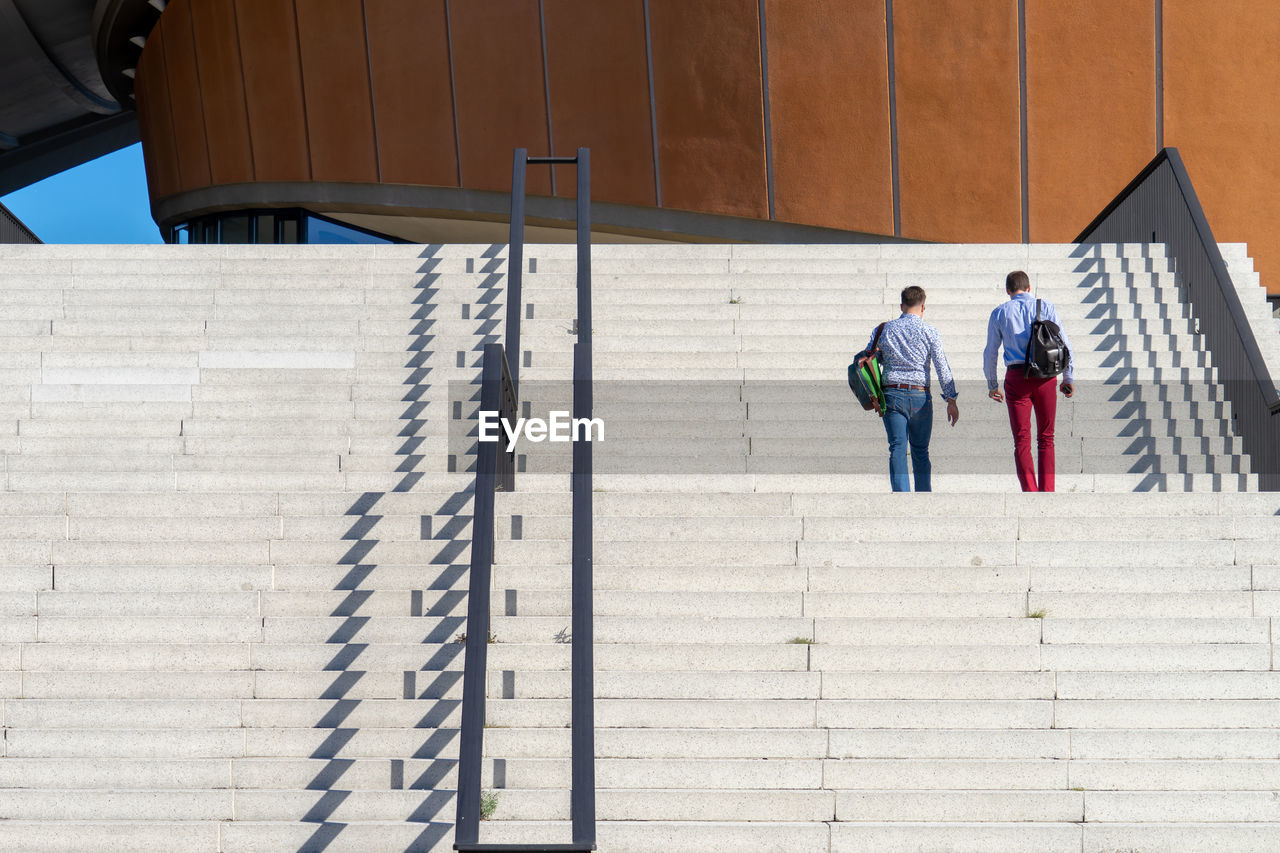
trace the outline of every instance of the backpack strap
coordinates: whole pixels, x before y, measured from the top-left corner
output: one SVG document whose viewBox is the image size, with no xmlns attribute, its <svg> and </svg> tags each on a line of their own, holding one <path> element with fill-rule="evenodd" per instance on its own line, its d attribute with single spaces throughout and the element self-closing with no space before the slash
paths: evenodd
<svg viewBox="0 0 1280 853">
<path fill-rule="evenodd" d="M 878 325 L 874 333 L 870 349 L 867 355 L 874 355 L 878 350 L 878 342 L 881 336 L 886 323 L 883 322 Z"/>
<path fill-rule="evenodd" d="M 871 348 L 868 354 L 868 361 L 872 366 L 872 372 L 878 384 L 883 382 L 883 376 L 876 365 L 876 361 L 879 351 L 878 343 L 887 323 L 883 322 L 877 326 L 873 338 Z M 882 419 L 886 415 L 885 407 L 882 402 L 883 390 L 872 396 L 873 408 Z"/>
<path fill-rule="evenodd" d="M 1041 308 L 1042 300 L 1038 298 L 1036 303 L 1037 307 L 1036 312 L 1036 318 L 1035 322 L 1039 323 L 1041 319 Z"/>
</svg>

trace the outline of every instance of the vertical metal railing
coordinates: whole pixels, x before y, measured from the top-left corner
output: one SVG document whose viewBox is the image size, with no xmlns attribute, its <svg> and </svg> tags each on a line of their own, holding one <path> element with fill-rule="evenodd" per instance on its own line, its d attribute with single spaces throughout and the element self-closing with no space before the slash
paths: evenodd
<svg viewBox="0 0 1280 853">
<path fill-rule="evenodd" d="M 593 547 L 592 444 L 590 440 L 579 440 L 572 443 L 572 597 L 571 640 L 572 695 L 571 720 L 572 730 L 571 813 L 573 841 L 584 849 L 595 849 L 595 813 L 593 667 Z M 590 423 L 593 414 L 590 231 L 590 170 L 589 149 L 579 148 L 577 160 L 577 292 L 578 338 L 574 347 L 573 386 L 573 417 L 577 423 Z"/>
<path fill-rule="evenodd" d="M 519 393 L 519 374 L 522 357 L 520 346 L 520 333 L 523 307 L 524 233 L 526 189 L 527 149 L 519 148 L 514 151 L 512 174 L 512 188 L 510 202 L 510 223 L 508 253 L 508 276 L 506 300 L 506 350 L 513 360 L 510 365 L 513 388 Z"/>
<path fill-rule="evenodd" d="M 1159 242 L 1166 243 L 1217 372 L 1227 400 L 1231 403 L 1237 432 L 1263 490 L 1280 490 L 1280 420 L 1272 416 L 1280 412 L 1280 390 L 1270 372 L 1177 148 L 1164 148 L 1081 233 L 1075 242 Z"/>
<path fill-rule="evenodd" d="M 512 456 L 495 442 L 481 442 L 478 456 L 467 629 L 457 807 L 454 848 L 459 851 L 588 851 L 596 849 L 594 743 L 592 444 L 588 439 L 572 442 L 571 719 L 571 842 L 546 844 L 484 844 L 479 841 L 484 715 L 494 539 L 494 492 L 498 484 L 498 456 Z M 590 150 L 580 147 L 575 157 L 529 157 L 526 149 L 515 149 L 513 168 L 508 274 L 506 347 L 493 343 L 485 347 L 480 410 L 518 409 L 520 368 L 523 358 L 520 343 L 524 262 L 524 217 L 527 164 L 577 165 L 577 340 L 574 346 L 572 418 L 591 421 L 593 408 L 592 379 L 590 201 Z"/>
<path fill-rule="evenodd" d="M 514 464 L 508 451 L 505 431 L 500 428 L 498 441 L 478 443 L 475 482 L 463 683 L 463 698 L 457 790 L 456 838 L 475 840 L 480 817 L 483 750 L 483 731 L 487 683 L 487 650 L 490 633 L 491 577 L 495 546 L 495 492 L 500 488 L 506 491 L 514 489 Z M 502 344 L 490 343 L 483 350 L 480 411 L 498 411 L 501 417 L 515 419 L 518 415 L 518 404 Z"/>
</svg>

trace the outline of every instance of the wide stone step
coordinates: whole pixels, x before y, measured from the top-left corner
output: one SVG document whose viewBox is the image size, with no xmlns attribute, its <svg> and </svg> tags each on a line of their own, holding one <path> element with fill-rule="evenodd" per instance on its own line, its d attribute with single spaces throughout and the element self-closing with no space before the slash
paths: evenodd
<svg viewBox="0 0 1280 853">
<path fill-rule="evenodd" d="M 1055 455 L 1059 465 L 1066 468 L 1081 457 L 1102 461 L 1116 461 L 1132 457 L 1224 456 L 1241 452 L 1238 442 L 1230 438 L 1223 441 L 1194 441 L 1163 437 L 1067 436 L 1057 435 L 1054 442 Z M 1013 450 L 1013 442 L 1010 436 L 968 436 L 945 429 L 937 429 L 929 445 L 930 458 L 936 460 L 961 453 L 971 457 L 1009 457 Z M 751 435 L 749 452 L 755 456 L 777 456 L 793 459 L 814 451 L 811 439 Z M 841 442 L 841 449 L 849 459 L 870 456 L 884 463 L 888 446 L 872 446 L 867 442 Z M 651 449 L 638 441 L 607 445 L 607 435 L 604 451 L 615 454 L 642 455 Z M 707 453 L 732 451 L 734 439 L 708 440 L 699 443 Z"/>
<path fill-rule="evenodd" d="M 892 317 L 876 318 L 873 311 L 857 312 L 851 316 L 844 311 L 835 310 L 830 312 L 812 313 L 810 319 L 791 319 L 744 317 L 733 320 L 670 320 L 671 326 L 664 327 L 662 320 L 640 320 L 628 318 L 630 325 L 620 317 L 616 320 L 594 320 L 609 334 L 695 335 L 710 336 L 729 334 L 763 338 L 811 335 L 857 341 L 858 334 L 870 338 L 877 323 Z M 1070 306 L 1058 307 L 1063 323 L 1076 346 L 1083 349 L 1119 345 L 1114 336 L 1158 336 L 1155 341 L 1167 345 L 1191 342 L 1193 326 L 1189 320 L 1172 321 L 1148 316 L 1135 306 L 1126 311 L 1118 308 L 1113 312 L 1091 307 L 1087 310 L 1066 311 Z M 948 351 L 964 338 L 979 336 L 985 341 L 987 316 L 957 307 L 949 307 L 936 316 L 929 310 L 926 322 L 940 332 L 944 346 Z"/>
<path fill-rule="evenodd" d="M 1168 589 L 1195 590 L 1251 589 L 1251 566 L 1227 566 L 1211 569 L 1196 567 L 1148 567 L 1144 569 L 1122 566 L 1068 566 L 1045 569 L 1027 566 L 953 567 L 943 569 L 829 569 L 819 566 L 809 570 L 810 588 L 827 592 L 867 593 L 882 592 L 1013 592 L 1030 589 L 1034 592 L 1161 592 Z"/>
<path fill-rule="evenodd" d="M 4 698 L 73 700 L 78 699 L 172 699 L 195 695 L 213 699 L 262 699 L 327 697 L 348 699 L 461 698 L 460 683 L 452 690 L 456 678 L 446 679 L 447 683 L 428 690 L 430 679 L 423 678 L 424 689 L 415 693 L 401 671 L 370 671 L 357 669 L 341 672 L 290 673 L 245 671 L 205 672 L 124 671 L 120 672 L 23 672 L 21 690 L 3 692 Z"/>
<path fill-rule="evenodd" d="M 821 694 L 821 675 L 816 672 L 702 672 L 695 680 L 681 672 L 599 672 L 594 683 L 596 699 L 721 699 L 765 700 L 818 699 Z M 570 674 L 563 671 L 513 672 L 511 676 L 491 672 L 488 695 L 495 701 L 505 699 L 567 699 L 570 695 Z"/>
<path fill-rule="evenodd" d="M 92 822 L 88 821 L 0 821 L 0 850 L 36 853 L 71 853 L 91 847 L 102 846 L 142 850 L 167 850 L 176 853 L 197 853 L 217 848 L 220 841 L 220 827 L 224 825 L 216 821 L 175 822 L 171 820 L 159 819 L 147 822 L 119 821 Z"/>
<path fill-rule="evenodd" d="M 833 324 L 832 334 L 846 333 L 852 335 L 855 327 L 868 336 L 877 323 L 892 318 L 898 294 L 846 290 L 845 301 L 825 301 L 816 306 L 799 299 L 784 303 L 760 304 L 748 301 L 730 302 L 728 298 L 719 301 L 630 303 L 620 302 L 593 305 L 593 328 L 601 332 L 631 329 L 650 329 L 648 325 L 633 326 L 629 324 L 653 324 L 655 333 L 670 328 L 669 335 L 684 327 L 669 324 L 690 323 L 701 329 L 700 324 L 735 320 L 766 331 L 777 328 L 803 333 L 804 329 Z M 1185 331 L 1192 312 L 1185 304 L 1120 302 L 1083 302 L 1071 300 L 1054 305 L 1071 334 L 1072 325 L 1113 320 L 1145 320 L 1161 329 Z M 945 319 L 951 322 L 964 322 L 982 329 L 1000 299 L 994 297 L 987 301 L 945 304 Z M 567 302 L 538 300 L 534 315 L 571 328 L 575 307 Z M 933 309 L 946 300 L 930 300 L 929 321 L 932 325 L 943 317 Z"/>
<path fill-rule="evenodd" d="M 619 258 L 606 256 L 593 259 L 592 275 L 727 274 L 834 274 L 899 273 L 916 275 L 934 273 L 953 275 L 959 273 L 992 275 L 994 286 L 1001 286 L 1012 264 L 1027 263 L 1017 258 L 998 259 L 969 257 L 964 259 L 918 258 L 708 258 L 666 257 L 657 254 L 643 258 Z M 1078 272 L 1086 270 L 1169 270 L 1171 259 L 1131 258 L 1095 258 L 1037 259 L 1036 269 L 1040 271 Z M 543 256 L 538 265 L 539 274 L 564 274 L 576 271 L 576 260 Z"/>
<path fill-rule="evenodd" d="M 835 792 L 818 790 L 736 790 L 731 792 L 687 790 L 682 791 L 604 788 L 598 791 L 597 816 L 601 821 L 622 820 L 648 821 L 658 819 L 666 821 L 751 821 L 764 812 L 782 821 L 819 821 L 832 819 L 835 814 Z M 499 809 L 495 811 L 494 821 L 567 820 L 569 816 L 569 793 L 507 787 L 497 793 Z"/>
<path fill-rule="evenodd" d="M 623 849 L 640 853 L 683 853 L 704 850 L 724 844 L 726 848 L 755 850 L 766 853 L 824 853 L 828 850 L 829 831 L 825 823 L 776 823 L 772 822 L 724 823 L 642 821 L 638 822 L 600 822 L 596 832 L 602 849 Z M 446 825 L 415 823 L 354 823 L 323 834 L 326 839 L 336 833 L 336 839 L 327 842 L 333 850 L 392 849 L 424 853 L 451 850 L 452 830 Z M 292 823 L 232 823 L 222 830 L 221 842 L 227 851 L 260 851 L 302 848 L 317 831 L 311 825 Z M 494 820 L 483 825 L 480 838 L 496 843 L 529 843 L 530 839 L 559 841 L 571 837 L 569 823 Z"/>
<path fill-rule="evenodd" d="M 1211 493 L 1080 493 L 1032 494 L 993 492 L 958 495 L 935 492 L 900 495 L 885 492 L 877 495 L 858 494 L 845 487 L 831 492 L 806 491 L 798 481 L 794 490 L 715 491 L 714 487 L 723 481 L 706 482 L 706 491 L 682 493 L 677 501 L 662 491 L 642 490 L 644 485 L 662 485 L 657 481 L 635 481 L 632 490 L 603 489 L 593 497 L 595 519 L 632 518 L 801 515 L 887 517 L 891 515 L 942 517 L 952 515 L 1071 519 L 1085 517 L 1254 516 L 1266 518 L 1280 510 L 1280 497 L 1269 494 Z M 539 511 L 548 518 L 569 515 L 568 493 L 542 491 L 526 477 L 518 491 L 498 495 L 499 513 L 518 514 Z M 288 496 L 290 501 L 302 496 Z"/>
<path fill-rule="evenodd" d="M 732 364 L 727 354 L 711 355 L 704 360 L 690 361 L 682 364 L 665 356 L 647 355 L 625 364 L 603 364 L 597 358 L 594 369 L 596 381 L 726 381 L 756 383 L 805 382 L 839 382 L 845 378 L 852 350 L 847 350 L 844 355 L 825 364 L 813 365 L 807 356 L 785 359 L 761 354 L 760 365 Z M 1076 372 L 1075 379 L 1080 386 L 1161 385 L 1196 385 L 1206 388 L 1205 399 L 1222 392 L 1208 390 L 1216 380 L 1213 370 L 1204 368 L 1160 367 L 1118 365 L 1113 367 L 1082 368 Z M 986 388 L 980 358 L 975 358 L 971 367 L 952 366 L 955 381 Z M 533 371 L 524 374 L 526 379 L 563 379 L 569 367 L 568 360 L 543 370 L 540 362 L 534 362 Z M 1106 393 L 1115 394 L 1119 389 L 1109 388 Z M 1189 392 L 1179 392 L 1184 399 Z"/>
<path fill-rule="evenodd" d="M 282 672 L 326 672 L 335 683 L 341 674 L 349 670 L 403 673 L 416 672 L 414 684 L 424 687 L 438 678 L 444 683 L 449 683 L 461 672 L 464 662 L 464 645 L 449 641 L 442 645 L 423 644 L 419 642 L 387 643 L 338 639 L 331 642 L 305 643 L 256 643 L 241 652 L 248 655 L 252 670 Z M 490 669 L 512 668 L 524 650 L 513 646 L 501 647 L 494 645 L 489 650 Z M 448 673 L 447 677 L 428 673 Z"/>
<path fill-rule="evenodd" d="M 824 331 L 821 327 L 790 330 L 770 326 L 754 330 L 703 329 L 691 334 L 680 334 L 669 330 L 640 335 L 638 330 L 620 328 L 592 337 L 595 352 L 686 352 L 697 355 L 729 351 L 758 352 L 850 352 L 853 345 L 861 349 L 872 335 L 859 328 Z M 1087 364 L 1093 354 L 1120 351 L 1138 353 L 1168 353 L 1190 348 L 1191 340 L 1181 341 L 1176 334 L 1152 334 L 1116 321 L 1090 323 L 1073 337 L 1072 359 L 1078 364 Z M 983 352 L 988 337 L 979 324 L 955 325 L 947 323 L 938 326 L 946 353 L 954 360 L 963 355 Z M 538 354 L 551 351 L 571 351 L 574 338 L 562 332 L 554 336 L 522 335 L 521 345 Z"/>
<path fill-rule="evenodd" d="M 596 587 L 593 611 L 597 617 L 627 616 L 691 618 L 715 614 L 743 618 L 798 617 L 805 615 L 805 593 L 795 592 L 785 595 L 774 592 L 684 592 L 662 592 L 612 591 Z M 565 590 L 511 590 L 506 594 L 505 609 L 507 616 L 561 618 L 570 613 L 569 591 Z M 441 598 L 443 603 L 450 593 L 445 593 Z M 435 598 L 428 592 L 427 602 Z"/>
<path fill-rule="evenodd" d="M 82 644 L 126 643 L 157 644 L 179 641 L 183 643 L 214 644 L 259 642 L 262 638 L 263 626 L 261 617 L 122 617 L 118 616 L 100 617 L 76 616 L 72 617 L 47 617 L 6 620 L 0 630 L 0 642 L 44 643 L 57 644 L 67 643 Z"/>
<path fill-rule="evenodd" d="M 873 850 L 889 853 L 907 853 L 921 849 L 941 849 L 961 851 L 983 851 L 987 853 L 1014 853 L 1018 851 L 1035 850 L 1047 853 L 1075 853 L 1081 849 L 1083 831 L 1079 823 L 1039 823 L 1031 822 L 985 823 L 941 822 L 918 823 L 917 822 L 843 822 L 832 824 L 830 850 L 842 853 L 860 853 Z"/>
<path fill-rule="evenodd" d="M 677 492 L 691 481 L 719 491 L 770 491 L 791 490 L 803 492 L 847 493 L 851 494 L 874 493 L 880 501 L 890 499 L 885 490 L 885 474 L 837 474 L 827 471 L 814 474 L 779 473 L 727 474 L 718 476 L 707 474 L 596 474 L 593 487 L 603 492 L 615 491 L 665 493 Z M 1257 478 L 1253 475 L 1161 474 L 1157 473 L 1083 474 L 1058 473 L 1057 488 L 1061 494 L 1102 493 L 1225 492 L 1257 492 Z M 1001 487 L 1005 481 L 992 478 L 991 474 L 973 475 L 938 472 L 933 475 L 933 484 L 938 493 L 987 494 Z M 1010 466 L 1008 485 L 1011 489 L 1017 481 Z"/>
<path fill-rule="evenodd" d="M 852 356 L 865 342 L 845 339 L 843 347 L 818 347 L 813 350 L 800 349 L 797 345 L 763 347 L 757 350 L 740 350 L 735 340 L 729 339 L 718 349 L 684 349 L 677 351 L 631 350 L 601 350 L 596 352 L 593 363 L 606 370 L 624 368 L 665 368 L 675 371 L 736 367 L 758 371 L 772 369 L 830 371 L 835 374 L 811 377 L 835 380 L 844 376 Z M 1093 382 L 1206 380 L 1210 378 L 1208 361 L 1203 353 L 1118 351 L 1099 353 L 1081 351 L 1077 354 L 1074 372 L 1076 380 Z M 947 352 L 956 380 L 983 381 L 981 348 L 974 347 Z M 537 351 L 529 366 L 566 370 L 572 366 L 572 348 L 567 343 L 561 351 Z M 697 374 L 673 373 L 663 379 L 700 378 Z M 747 374 L 748 379 L 787 378 L 763 374 Z M 613 378 L 605 374 L 597 379 Z"/>
<path fill-rule="evenodd" d="M 775 729 L 728 727 L 715 729 L 610 727 L 599 729 L 596 734 L 596 753 L 598 758 L 650 758 L 809 759 L 827 756 L 827 732 L 815 728 Z M 485 731 L 485 746 L 487 754 L 507 758 L 567 758 L 570 753 L 570 731 L 542 728 L 491 728 Z M 1010 730 L 1009 736 L 1030 732 Z M 1063 731 L 1064 755 L 1066 738 Z"/>
</svg>

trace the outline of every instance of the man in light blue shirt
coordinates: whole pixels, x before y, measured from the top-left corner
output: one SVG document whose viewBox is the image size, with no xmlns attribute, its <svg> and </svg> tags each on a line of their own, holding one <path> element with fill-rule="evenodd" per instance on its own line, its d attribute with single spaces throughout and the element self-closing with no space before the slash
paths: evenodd
<svg viewBox="0 0 1280 853">
<path fill-rule="evenodd" d="M 874 331 L 866 350 L 871 353 L 877 345 L 884 358 L 885 367 L 882 377 L 886 407 L 883 419 L 889 442 L 891 488 L 896 492 L 910 491 L 907 463 L 907 449 L 909 445 L 916 491 L 931 491 L 931 462 L 929 456 L 933 411 L 929 389 L 931 367 L 936 369 L 947 409 L 947 419 L 953 427 L 959 418 L 956 386 L 936 328 L 923 322 L 925 291 L 917 286 L 910 286 L 901 291 L 901 317 L 884 324 L 878 342 Z"/>
<path fill-rule="evenodd" d="M 1055 465 L 1054 433 L 1057 377 L 1033 378 L 1025 376 L 1027 355 L 1032 323 L 1036 320 L 1037 299 L 1030 294 L 1030 279 L 1024 271 L 1014 271 L 1006 277 L 1006 291 L 1010 300 L 991 311 L 984 357 L 984 370 L 991 400 L 1006 402 L 1015 445 L 1015 464 L 1022 491 L 1054 491 Z M 1070 357 L 1071 344 L 1054 305 L 1043 298 L 1040 302 L 1040 318 L 1057 324 L 1069 355 L 1061 387 L 1064 397 L 1073 396 L 1073 361 Z M 1033 410 L 1036 418 L 1038 453 L 1038 474 L 1030 451 L 1030 418 Z M 997 376 L 997 353 L 1002 346 L 1006 368 L 1004 394 L 999 390 Z"/>
</svg>

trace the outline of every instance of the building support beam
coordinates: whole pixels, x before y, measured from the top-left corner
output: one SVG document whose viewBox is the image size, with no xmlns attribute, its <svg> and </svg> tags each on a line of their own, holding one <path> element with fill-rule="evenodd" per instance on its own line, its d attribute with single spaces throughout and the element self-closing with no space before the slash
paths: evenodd
<svg viewBox="0 0 1280 853">
<path fill-rule="evenodd" d="M 19 147 L 9 151 L 0 150 L 0 197 L 72 167 L 139 142 L 139 132 L 136 113 L 130 111 L 106 117 L 91 116 L 38 135 L 21 138 Z"/>
</svg>

